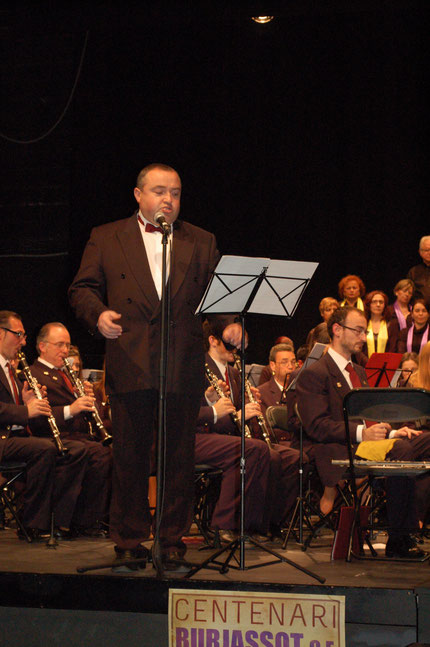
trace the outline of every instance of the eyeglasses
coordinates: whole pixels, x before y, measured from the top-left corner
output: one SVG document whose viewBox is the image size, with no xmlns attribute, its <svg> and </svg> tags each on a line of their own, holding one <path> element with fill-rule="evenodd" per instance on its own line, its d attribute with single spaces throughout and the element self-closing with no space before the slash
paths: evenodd
<svg viewBox="0 0 430 647">
<path fill-rule="evenodd" d="M 15 331 L 6 327 L 1 326 L 0 328 L 13 334 L 14 335 L 19 339 L 24 339 L 24 341 L 27 337 L 27 335 L 25 332 L 21 331 Z"/>
<path fill-rule="evenodd" d="M 70 350 L 71 344 L 67 342 L 60 342 L 62 341 L 56 342 L 51 342 L 47 340 L 45 340 L 45 343 L 48 343 L 55 346 L 59 349 L 66 349 L 67 351 Z"/>
<path fill-rule="evenodd" d="M 366 335 L 367 335 L 367 333 L 366 329 L 362 328 L 353 328 L 339 323 L 338 325 L 342 327 L 343 328 L 353 331 L 357 336 Z"/>
<path fill-rule="evenodd" d="M 296 360 L 292 360 L 286 359 L 287 360 L 282 360 L 278 362 L 275 362 L 275 364 L 278 364 L 282 366 L 290 365 L 293 366 L 296 364 Z"/>
</svg>

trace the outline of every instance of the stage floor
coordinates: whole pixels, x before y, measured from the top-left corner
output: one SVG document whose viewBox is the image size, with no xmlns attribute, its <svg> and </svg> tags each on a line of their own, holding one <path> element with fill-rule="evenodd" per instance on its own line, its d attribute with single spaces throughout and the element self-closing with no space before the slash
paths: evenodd
<svg viewBox="0 0 430 647">
<path fill-rule="evenodd" d="M 230 569 L 224 575 L 217 570 L 202 569 L 190 579 L 176 576 L 158 578 L 151 565 L 135 573 L 114 573 L 108 568 L 78 574 L 77 568 L 110 562 L 113 557 L 113 542 L 107 539 L 81 539 L 59 542 L 56 548 L 47 548 L 45 544 L 29 544 L 18 540 L 13 530 L 0 531 L 0 645 L 8 645 L 8 635 L 15 645 L 47 645 L 46 640 L 29 639 L 26 627 L 38 626 L 38 636 L 49 635 L 52 645 L 87 645 L 86 639 L 63 628 L 77 621 L 83 633 L 85 627 L 97 634 L 98 640 L 90 644 L 118 645 L 120 638 L 127 634 L 128 646 L 167 645 L 167 613 L 169 587 L 179 588 L 345 595 L 347 646 L 404 647 L 417 641 L 430 642 L 430 562 L 416 563 L 373 561 L 332 561 L 330 557 L 332 533 L 327 533 L 315 540 L 306 553 L 291 539 L 285 552 L 280 545 L 270 544 L 271 548 L 295 563 L 326 579 L 323 584 L 289 564 L 280 563 L 264 566 L 273 557 L 256 548 L 245 548 L 245 570 Z M 211 550 L 199 550 L 202 544 L 198 535 L 188 538 L 187 559 L 198 564 L 211 554 Z M 16 640 L 16 628 L 20 618 L 27 618 L 28 622 L 19 627 L 21 642 Z M 430 540 L 425 540 L 423 548 L 430 551 Z M 260 563 L 262 568 L 248 568 Z"/>
</svg>

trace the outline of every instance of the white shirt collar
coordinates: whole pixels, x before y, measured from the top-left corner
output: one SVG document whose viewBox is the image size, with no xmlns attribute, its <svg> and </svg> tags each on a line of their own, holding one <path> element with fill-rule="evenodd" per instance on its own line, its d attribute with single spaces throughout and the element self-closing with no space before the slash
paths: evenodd
<svg viewBox="0 0 430 647">
<path fill-rule="evenodd" d="M 335 362 L 339 369 L 343 372 L 345 371 L 345 367 L 352 361 L 350 359 L 348 360 L 342 355 L 336 351 L 330 346 L 328 350 L 328 353 L 332 358 Z"/>
</svg>

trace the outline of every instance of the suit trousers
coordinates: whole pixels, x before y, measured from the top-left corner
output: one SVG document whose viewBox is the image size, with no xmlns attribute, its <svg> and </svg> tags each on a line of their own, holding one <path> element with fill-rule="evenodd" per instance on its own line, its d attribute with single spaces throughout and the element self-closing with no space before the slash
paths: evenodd
<svg viewBox="0 0 430 647">
<path fill-rule="evenodd" d="M 158 392 L 153 389 L 110 395 L 113 426 L 114 431 L 112 495 L 110 511 L 110 535 L 120 548 L 131 549 L 149 537 L 151 530 L 151 521 L 148 499 L 148 482 L 151 464 L 151 450 L 157 430 Z M 174 550 L 183 555 L 186 549 L 181 537 L 189 531 L 192 520 L 194 500 L 194 449 L 195 427 L 199 409 L 199 394 L 181 394 L 171 393 L 166 395 L 166 431 L 164 481 L 164 494 L 159 532 L 162 553 L 167 554 Z"/>
</svg>

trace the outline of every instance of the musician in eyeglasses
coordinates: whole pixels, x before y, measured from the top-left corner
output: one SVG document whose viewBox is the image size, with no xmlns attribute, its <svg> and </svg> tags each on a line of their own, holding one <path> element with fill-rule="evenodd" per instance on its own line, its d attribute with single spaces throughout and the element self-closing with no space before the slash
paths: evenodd
<svg viewBox="0 0 430 647">
<path fill-rule="evenodd" d="M 342 404 L 344 396 L 352 389 L 368 385 L 364 369 L 351 361 L 352 354 L 360 351 L 366 339 L 367 321 L 362 311 L 352 306 L 335 310 L 329 320 L 327 326 L 331 341 L 328 351 L 323 357 L 301 372 L 297 379 L 296 388 L 297 401 L 305 432 L 314 445 L 316 465 L 325 491 L 320 502 L 321 512 L 328 513 L 332 509 L 336 492 L 335 487 L 342 477 L 343 469 L 331 464 L 331 459 L 347 458 L 346 438 Z M 420 558 L 422 554 L 409 535 L 410 529 L 418 528 L 414 479 L 403 477 L 391 477 L 386 480 L 387 504 L 387 515 L 390 528 L 386 551 L 387 557 Z M 384 455 L 380 460 L 388 459 L 405 461 L 430 460 L 430 434 L 405 426 L 396 430 L 383 420 L 371 425 L 350 423 L 350 432 L 355 452 L 362 441 L 369 441 L 370 451 L 373 441 L 386 440 Z"/>
</svg>

